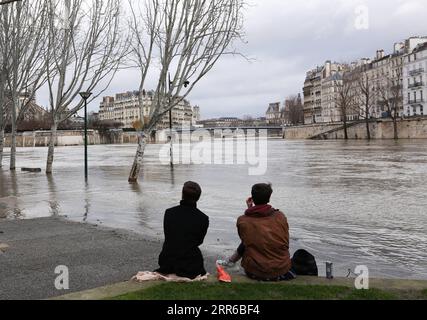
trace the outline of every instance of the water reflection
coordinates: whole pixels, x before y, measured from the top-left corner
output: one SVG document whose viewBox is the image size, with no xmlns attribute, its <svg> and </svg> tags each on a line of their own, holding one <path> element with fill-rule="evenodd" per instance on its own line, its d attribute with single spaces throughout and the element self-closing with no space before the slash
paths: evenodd
<svg viewBox="0 0 427 320">
<path fill-rule="evenodd" d="M 50 213 L 52 217 L 56 217 L 60 215 L 61 208 L 56 196 L 56 186 L 55 181 L 53 175 L 47 175 L 47 182 L 49 194 L 49 198 L 48 202 L 50 210 Z"/>
</svg>

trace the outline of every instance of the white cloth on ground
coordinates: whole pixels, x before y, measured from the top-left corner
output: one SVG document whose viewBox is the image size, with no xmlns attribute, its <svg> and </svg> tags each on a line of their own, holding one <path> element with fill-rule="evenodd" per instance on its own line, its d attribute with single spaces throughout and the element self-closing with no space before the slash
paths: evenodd
<svg viewBox="0 0 427 320">
<path fill-rule="evenodd" d="M 193 279 L 178 277 L 178 276 L 174 274 L 170 275 L 163 275 L 159 273 L 155 272 L 146 271 L 144 272 L 140 272 L 135 276 L 132 279 L 132 281 L 142 282 L 153 281 L 179 282 L 199 282 L 208 280 L 209 274 L 207 274 L 203 276 L 199 276 L 196 278 L 192 280 Z"/>
</svg>

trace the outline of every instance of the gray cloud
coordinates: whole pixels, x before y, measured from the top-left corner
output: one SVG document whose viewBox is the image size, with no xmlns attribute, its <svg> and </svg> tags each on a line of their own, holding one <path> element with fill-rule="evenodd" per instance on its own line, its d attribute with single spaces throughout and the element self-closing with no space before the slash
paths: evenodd
<svg viewBox="0 0 427 320">
<path fill-rule="evenodd" d="M 425 23 L 427 16 L 425 0 L 307 0 L 303 1 L 273 0 L 252 0 L 251 5 L 247 7 L 245 28 L 247 44 L 238 44 L 239 50 L 255 60 L 250 62 L 238 57 L 226 57 L 220 60 L 218 65 L 202 81 L 190 96 L 190 101 L 201 106 L 202 116 L 206 118 L 223 116 L 264 115 L 269 102 L 283 101 L 286 96 L 301 92 L 305 76 L 307 70 L 321 64 L 326 60 L 349 61 L 364 57 L 372 57 L 377 49 L 384 49 L 388 52 L 392 51 L 394 42 L 400 41 L 410 36 L 419 35 L 427 35 L 427 27 Z M 117 92 L 132 90 L 138 87 L 137 73 L 128 70 L 120 73 L 106 93 L 111 95 Z M 355 29 L 356 14 L 355 10 L 362 4 L 369 9 L 369 30 L 359 30 Z M 91 105 L 92 110 L 97 110 L 98 100 Z M 45 94 L 41 93 L 38 98 L 42 99 Z"/>
</svg>

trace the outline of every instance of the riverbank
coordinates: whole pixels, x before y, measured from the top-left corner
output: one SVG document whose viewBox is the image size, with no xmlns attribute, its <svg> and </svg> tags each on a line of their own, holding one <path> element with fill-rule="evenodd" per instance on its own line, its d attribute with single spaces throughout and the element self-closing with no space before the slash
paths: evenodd
<svg viewBox="0 0 427 320">
<path fill-rule="evenodd" d="M 88 144 L 91 145 L 116 144 L 138 144 L 138 132 L 124 132 L 120 130 L 116 131 L 108 131 L 88 130 Z M 28 132 L 21 132 L 17 134 L 16 143 L 18 148 L 24 148 L 47 147 L 49 144 L 51 132 L 49 131 L 32 131 Z M 79 146 L 84 145 L 84 130 L 58 130 L 57 137 L 55 145 L 60 147 L 71 146 Z M 5 134 L 5 147 L 10 147 L 11 143 L 11 134 Z"/>
<path fill-rule="evenodd" d="M 99 287 L 128 280 L 139 271 L 146 270 L 154 270 L 157 266 L 157 259 L 161 249 L 161 242 L 157 240 L 120 230 L 115 230 L 93 225 L 72 222 L 57 218 L 43 218 L 31 220 L 0 220 L 0 243 L 3 248 L 0 252 L 0 300 L 29 299 L 45 299 Z M 70 290 L 64 291 L 58 291 L 55 287 L 55 268 L 62 265 L 67 266 L 69 270 L 69 282 Z"/>
<path fill-rule="evenodd" d="M 59 218 L 43 218 L 31 220 L 0 220 L 0 264 L 2 268 L 0 275 L 0 300 L 25 299 L 97 300 L 106 299 L 155 299 L 164 292 L 163 298 L 191 299 L 195 293 L 193 285 L 185 286 L 174 284 L 165 285 L 159 282 L 137 283 L 128 280 L 140 270 L 154 270 L 157 266 L 157 258 L 161 248 L 161 241 L 129 232 L 92 225 L 67 221 Z M 267 288 L 264 284 L 257 283 L 239 275 L 233 275 L 233 285 L 232 290 L 217 285 L 215 276 L 211 276 L 208 282 L 204 285 L 207 293 L 206 298 L 217 299 L 234 299 L 240 296 L 253 299 L 265 289 L 272 294 L 264 297 L 284 299 L 333 299 L 337 298 L 374 299 L 424 299 L 427 287 L 427 281 L 388 279 L 371 279 L 371 288 L 376 289 L 365 294 L 354 291 L 354 279 L 338 278 L 331 280 L 314 277 L 301 277 L 290 283 L 281 283 L 282 287 Z M 62 291 L 55 289 L 56 266 L 68 266 L 70 290 Z M 215 275 L 214 265 L 215 255 L 205 252 L 207 270 Z"/>
<path fill-rule="evenodd" d="M 327 124 L 315 124 L 291 127 L 286 127 L 284 130 L 284 138 L 291 140 L 307 139 L 330 140 L 340 140 L 344 139 L 344 131 L 342 123 Z M 427 117 L 421 117 L 419 118 L 412 118 L 398 121 L 398 134 L 400 139 L 427 139 Z M 378 119 L 378 120 L 370 122 L 370 131 L 372 140 L 390 139 L 394 139 L 394 135 L 393 122 L 389 119 Z M 367 134 L 366 123 L 362 121 L 362 122 L 348 124 L 348 136 L 350 140 L 367 140 Z"/>
</svg>

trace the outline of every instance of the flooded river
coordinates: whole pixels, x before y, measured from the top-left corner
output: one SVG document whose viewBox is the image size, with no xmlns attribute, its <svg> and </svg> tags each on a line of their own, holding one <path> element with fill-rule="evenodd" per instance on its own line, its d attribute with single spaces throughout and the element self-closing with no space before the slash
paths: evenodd
<svg viewBox="0 0 427 320">
<path fill-rule="evenodd" d="M 368 265 L 372 276 L 427 279 L 427 141 L 377 141 L 373 142 L 313 141 L 293 141 L 269 140 L 268 145 L 268 170 L 264 176 L 249 176 L 245 165 L 177 165 L 173 171 L 159 162 L 158 156 L 161 145 L 148 146 L 140 185 L 128 185 L 127 178 L 136 147 L 129 145 L 90 146 L 90 179 L 86 185 L 83 176 L 83 147 L 58 148 L 54 165 L 55 173 L 51 179 L 42 173 L 11 173 L 4 168 L 0 173 L 0 219 L 24 219 L 53 216 L 65 216 L 73 220 L 130 230 L 151 236 L 162 237 L 162 222 L 164 210 L 179 203 L 182 184 L 187 180 L 199 181 L 204 191 L 199 207 L 211 217 L 211 226 L 204 247 L 220 256 L 231 252 L 239 244 L 235 225 L 237 217 L 242 214 L 253 183 L 272 182 L 274 190 L 272 204 L 287 214 L 291 228 L 292 252 L 302 247 L 315 254 L 323 274 L 325 260 L 334 262 L 337 275 L 345 275 L 357 265 Z M 44 167 L 47 151 L 43 148 L 18 149 L 18 167 Z M 8 159 L 7 150 L 5 164 Z"/>
</svg>

